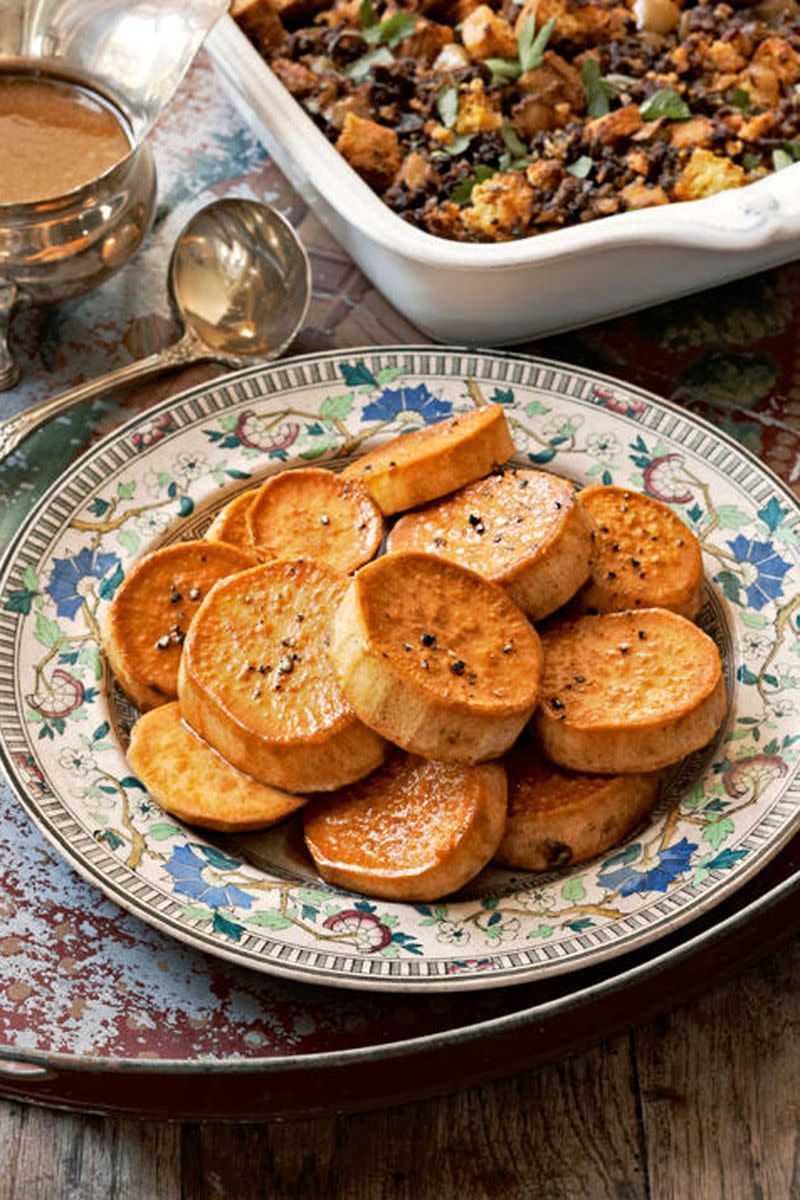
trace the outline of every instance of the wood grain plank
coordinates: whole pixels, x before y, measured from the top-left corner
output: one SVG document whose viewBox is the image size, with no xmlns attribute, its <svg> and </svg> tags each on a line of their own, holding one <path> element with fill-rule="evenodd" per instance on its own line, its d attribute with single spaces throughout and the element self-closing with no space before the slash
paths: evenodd
<svg viewBox="0 0 800 1200">
<path fill-rule="evenodd" d="M 0 1100 L 0 1200 L 181 1200 L 180 1128 L 176 1126 L 79 1116 Z"/>
<path fill-rule="evenodd" d="M 727 1200 L 798 1200 L 800 1196 L 800 940 L 796 940 L 727 986 L 717 989 L 695 1005 L 675 1012 L 643 1029 L 636 1037 L 637 1064 L 641 1088 L 643 1123 L 654 1200 L 693 1200 L 723 1197 Z"/>
<path fill-rule="evenodd" d="M 576 1058 L 508 1081 L 437 1100 L 371 1114 L 260 1127 L 188 1126 L 184 1128 L 184 1200 L 277 1200 L 324 1196 L 326 1200 L 577 1200 L 644 1200 L 647 1194 L 639 1139 L 633 1074 L 627 1039 L 621 1038 Z"/>
<path fill-rule="evenodd" d="M 74 1116 L 0 1101 L 0 1200 L 252 1200 L 317 1197 L 333 1200 L 692 1200 L 800 1200 L 800 943 L 799 939 L 729 985 L 632 1035 L 511 1081 L 381 1113 L 266 1126 L 171 1126 Z"/>
</svg>

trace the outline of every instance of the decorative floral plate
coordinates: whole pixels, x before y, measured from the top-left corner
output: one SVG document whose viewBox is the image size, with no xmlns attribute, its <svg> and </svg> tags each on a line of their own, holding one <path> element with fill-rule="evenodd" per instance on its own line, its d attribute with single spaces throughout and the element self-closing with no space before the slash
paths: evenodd
<svg viewBox="0 0 800 1200">
<path fill-rule="evenodd" d="M 552 362 L 429 347 L 309 355 L 203 385 L 139 417 L 92 449 L 46 495 L 9 548 L 0 583 L 0 749 L 5 770 L 26 810 L 60 852 L 106 894 L 153 925 L 212 953 L 263 971 L 340 986 L 416 990 L 489 987 L 585 967 L 665 934 L 712 906 L 758 870 L 799 827 L 800 507 L 783 485 L 734 441 L 676 407 L 624 384 Z M 304 854 L 296 820 L 262 835 L 207 839 L 162 812 L 125 763 L 124 748 L 134 713 L 110 680 L 98 645 L 98 621 L 131 565 L 147 548 L 200 534 L 223 503 L 270 472 L 311 461 L 338 464 L 382 440 L 489 400 L 505 404 L 521 462 L 543 466 L 582 482 L 617 483 L 643 490 L 671 505 L 698 535 L 704 550 L 708 594 L 701 620 L 722 651 L 731 704 L 717 743 L 676 768 L 648 825 L 597 862 L 546 875 L 490 869 L 454 900 L 430 905 L 369 901 L 322 884 Z"/>
</svg>

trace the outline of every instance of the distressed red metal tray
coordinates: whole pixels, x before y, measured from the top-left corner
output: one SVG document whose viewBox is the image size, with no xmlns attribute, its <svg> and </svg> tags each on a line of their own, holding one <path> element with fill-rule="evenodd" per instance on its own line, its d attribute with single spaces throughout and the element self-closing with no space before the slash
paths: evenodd
<svg viewBox="0 0 800 1200">
<path fill-rule="evenodd" d="M 4 926 L 16 930 L 0 940 L 0 1093 L 44 1104 L 164 1119 L 256 1119 L 277 1116 L 304 1116 L 396 1104 L 517 1072 L 570 1052 L 656 1014 L 707 989 L 800 928 L 800 839 L 795 839 L 757 878 L 712 913 L 651 950 L 622 958 L 604 968 L 517 988 L 445 997 L 370 995 L 304 986 L 239 970 L 167 939 L 104 900 L 57 859 L 6 794 L 0 821 L 0 853 L 5 864 L 0 899 Z"/>
</svg>

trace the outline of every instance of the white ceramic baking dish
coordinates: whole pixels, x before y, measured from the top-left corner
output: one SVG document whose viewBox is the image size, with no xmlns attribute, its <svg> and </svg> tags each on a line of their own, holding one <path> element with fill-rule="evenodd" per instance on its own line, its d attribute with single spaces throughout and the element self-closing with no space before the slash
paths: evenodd
<svg viewBox="0 0 800 1200">
<path fill-rule="evenodd" d="M 800 163 L 756 183 L 703 200 L 621 214 L 519 241 L 490 245 L 463 244 L 438 238 L 409 225 L 384 204 L 342 158 L 278 80 L 231 18 L 220 21 L 206 43 L 228 94 L 294 186 L 379 290 L 415 325 L 436 340 L 471 344 L 505 345 L 570 328 L 696 291 L 800 256 Z"/>
</svg>

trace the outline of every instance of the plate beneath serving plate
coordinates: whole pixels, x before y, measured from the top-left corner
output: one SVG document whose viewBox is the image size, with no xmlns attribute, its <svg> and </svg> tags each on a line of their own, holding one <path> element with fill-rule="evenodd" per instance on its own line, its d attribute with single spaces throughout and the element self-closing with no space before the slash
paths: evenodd
<svg viewBox="0 0 800 1200">
<path fill-rule="evenodd" d="M 741 447 L 682 410 L 624 384 L 551 362 L 430 347 L 310 355 L 203 385 L 135 419 L 84 456 L 41 502 L 7 553 L 0 594 L 0 748 L 7 773 L 28 812 L 61 853 L 111 897 L 152 924 L 198 947 L 256 969 L 339 986 L 427 990 L 487 987 L 585 967 L 664 935 L 718 902 L 758 870 L 796 830 L 799 812 L 797 707 L 800 691 L 797 622 L 800 605 L 800 508 L 785 488 Z M 716 745 L 677 768 L 649 825 L 597 862 L 546 876 L 491 870 L 448 903 L 417 905 L 365 900 L 319 882 L 291 826 L 262 835 L 210 840 L 178 824 L 151 801 L 126 764 L 123 749 L 132 712 L 109 685 L 97 644 L 97 620 L 134 559 L 160 542 L 197 535 L 229 496 L 271 471 L 314 461 L 335 464 L 388 437 L 484 400 L 504 403 L 522 462 L 532 462 L 582 482 L 612 482 L 643 489 L 673 505 L 703 544 L 708 588 L 702 621 L 722 650 L 731 701 L 729 717 Z"/>
</svg>

